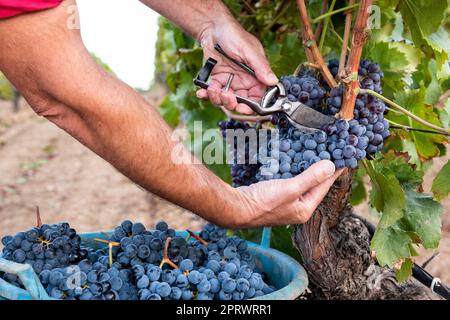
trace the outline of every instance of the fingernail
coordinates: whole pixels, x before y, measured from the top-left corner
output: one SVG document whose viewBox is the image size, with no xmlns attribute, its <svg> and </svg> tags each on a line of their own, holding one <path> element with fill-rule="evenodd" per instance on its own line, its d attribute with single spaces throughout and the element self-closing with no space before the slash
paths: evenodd
<svg viewBox="0 0 450 320">
<path fill-rule="evenodd" d="M 323 173 L 326 177 L 331 177 L 335 172 L 335 165 L 330 161 L 324 161 L 323 168 L 322 167 Z"/>
<path fill-rule="evenodd" d="M 268 73 L 266 78 L 268 82 L 272 84 L 276 84 L 278 81 L 278 79 L 276 75 L 271 72 Z"/>
</svg>

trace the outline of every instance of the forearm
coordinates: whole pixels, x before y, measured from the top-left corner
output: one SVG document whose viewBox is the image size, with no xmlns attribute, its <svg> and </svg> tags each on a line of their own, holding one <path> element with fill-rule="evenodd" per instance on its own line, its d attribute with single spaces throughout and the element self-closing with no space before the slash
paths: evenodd
<svg viewBox="0 0 450 320">
<path fill-rule="evenodd" d="M 216 23 L 220 24 L 224 21 L 235 21 L 228 9 L 221 0 L 190 0 L 192 1 L 178 0 L 165 1 L 157 0 L 140 0 L 145 4 L 162 15 L 169 19 L 195 38 L 199 40 L 203 32 L 207 29 L 211 29 L 211 26 Z"/>
<path fill-rule="evenodd" d="M 171 140 L 171 131 L 155 109 L 150 106 L 140 95 L 123 83 L 108 74 L 95 63 L 82 45 L 78 30 L 64 30 L 61 34 L 60 29 L 48 24 L 59 22 L 46 19 L 50 12 L 37 13 L 38 21 L 27 21 L 28 16 L 5 22 L 0 22 L 0 38 L 4 49 L 0 54 L 0 68 L 17 87 L 35 110 L 66 131 L 110 163 L 132 180 L 146 189 L 162 197 L 194 212 L 206 219 L 221 224 L 232 224 L 235 220 L 234 214 L 238 210 L 233 210 L 237 192 L 219 179 L 202 165 L 186 164 L 175 164 L 171 159 L 172 149 L 178 142 Z M 29 33 L 31 29 L 42 30 L 46 28 L 59 30 L 51 35 L 40 33 L 33 34 L 33 39 L 38 45 L 30 45 Z M 186 156 L 192 156 L 184 147 L 181 152 Z"/>
</svg>

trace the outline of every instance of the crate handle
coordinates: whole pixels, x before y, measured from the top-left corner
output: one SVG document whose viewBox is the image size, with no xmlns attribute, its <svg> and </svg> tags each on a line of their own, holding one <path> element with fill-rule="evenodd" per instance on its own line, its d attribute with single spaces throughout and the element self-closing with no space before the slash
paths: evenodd
<svg viewBox="0 0 450 320">
<path fill-rule="evenodd" d="M 30 265 L 26 264 L 21 264 L 6 260 L 7 259 L 0 258 L 0 271 L 17 275 L 20 279 L 26 290 L 16 287 L 8 283 L 9 286 L 5 286 L 10 293 L 6 295 L 4 292 L 0 292 L 4 296 L 8 298 L 14 299 L 18 299 L 20 297 L 27 298 L 27 297 L 38 300 L 47 300 L 51 299 L 48 295 L 41 283 L 38 277 Z M 3 280 L 1 287 L 7 282 Z M 28 293 L 26 295 L 24 291 Z"/>
<path fill-rule="evenodd" d="M 271 227 L 264 227 L 263 230 L 260 245 L 265 248 L 270 248 L 271 232 Z"/>
</svg>

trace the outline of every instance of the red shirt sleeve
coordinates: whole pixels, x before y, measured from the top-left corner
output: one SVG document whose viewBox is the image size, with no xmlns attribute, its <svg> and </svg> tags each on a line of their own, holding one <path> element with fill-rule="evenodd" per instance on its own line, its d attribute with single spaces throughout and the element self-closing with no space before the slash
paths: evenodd
<svg viewBox="0 0 450 320">
<path fill-rule="evenodd" d="M 52 8 L 58 6 L 63 0 L 0 0 L 0 19 L 14 16 L 25 13 L 30 12 Z"/>
</svg>

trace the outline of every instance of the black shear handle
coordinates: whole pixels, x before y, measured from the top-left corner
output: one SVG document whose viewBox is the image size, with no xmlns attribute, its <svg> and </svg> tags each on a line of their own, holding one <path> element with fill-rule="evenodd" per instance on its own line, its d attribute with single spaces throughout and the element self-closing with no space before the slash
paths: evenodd
<svg viewBox="0 0 450 320">
<path fill-rule="evenodd" d="M 210 57 L 207 60 L 195 79 L 194 80 L 194 84 L 204 89 L 208 89 L 208 81 L 211 73 L 214 67 L 218 61 Z M 238 103 L 242 103 L 248 106 L 256 113 L 260 115 L 266 115 L 270 114 L 274 112 L 273 110 L 264 110 L 259 103 L 249 99 L 242 97 L 238 95 L 235 95 L 236 99 Z"/>
<path fill-rule="evenodd" d="M 197 76 L 194 80 L 194 84 L 204 89 L 208 89 L 208 83 L 207 83 L 211 73 L 214 67 L 217 63 L 217 60 L 214 59 L 210 57 L 210 59 L 209 57 L 205 63 L 205 64 L 199 72 Z"/>
</svg>

